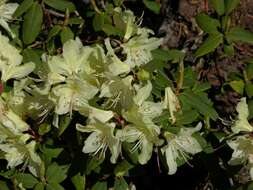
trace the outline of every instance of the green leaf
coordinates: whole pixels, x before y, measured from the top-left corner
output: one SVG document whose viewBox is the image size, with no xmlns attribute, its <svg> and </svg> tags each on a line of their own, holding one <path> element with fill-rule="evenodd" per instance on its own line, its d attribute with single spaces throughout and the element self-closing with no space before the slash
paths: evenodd
<svg viewBox="0 0 253 190">
<path fill-rule="evenodd" d="M 115 177 L 116 176 L 118 177 L 126 175 L 128 171 L 134 167 L 134 166 L 125 160 L 122 161 L 118 164 L 117 165 L 114 170 Z"/>
<path fill-rule="evenodd" d="M 220 27 L 220 22 L 216 19 L 211 18 L 211 17 L 204 13 L 201 13 L 197 15 L 196 19 L 197 23 L 202 30 L 210 34 L 215 34 L 219 33 L 217 28 Z"/>
<path fill-rule="evenodd" d="M 250 182 L 247 187 L 247 190 L 252 190 L 253 188 L 253 182 Z"/>
<path fill-rule="evenodd" d="M 240 1 L 241 0 L 225 0 L 225 13 L 228 15 L 229 14 L 239 5 Z"/>
<path fill-rule="evenodd" d="M 57 158 L 59 155 L 63 150 L 63 148 L 49 148 L 43 147 L 42 151 L 44 155 L 46 155 L 48 157 L 53 158 Z"/>
<path fill-rule="evenodd" d="M 46 4 L 51 7 L 57 10 L 65 12 L 68 9 L 69 12 L 74 12 L 76 9 L 75 5 L 70 1 L 68 0 L 44 0 L 45 4 Z"/>
<path fill-rule="evenodd" d="M 231 28 L 229 32 L 226 35 L 226 39 L 227 37 L 228 41 L 233 41 L 237 42 L 238 41 L 251 44 L 252 46 L 253 44 L 253 33 L 251 33 L 251 32 L 239 27 L 233 27 L 235 28 Z"/>
<path fill-rule="evenodd" d="M 107 182 L 98 182 L 92 186 L 91 190 L 107 190 Z"/>
<path fill-rule="evenodd" d="M 40 55 L 34 50 L 30 48 L 26 48 L 26 50 L 25 48 L 22 54 L 23 54 L 23 61 L 24 63 L 31 62 L 35 63 L 38 67 L 42 62 L 40 59 Z"/>
<path fill-rule="evenodd" d="M 234 46 L 232 45 L 224 45 L 224 53 L 229 56 L 233 56 L 234 54 Z"/>
<path fill-rule="evenodd" d="M 244 82 L 241 80 L 237 80 L 229 82 L 229 84 L 233 90 L 242 95 L 243 95 L 244 89 Z"/>
<path fill-rule="evenodd" d="M 215 10 L 219 15 L 223 15 L 225 12 L 225 5 L 224 0 L 211 0 L 211 3 Z"/>
<path fill-rule="evenodd" d="M 93 20 L 92 24 L 94 29 L 96 32 L 102 30 L 102 26 L 104 25 L 104 18 L 103 14 L 96 14 L 93 19 Z"/>
<path fill-rule="evenodd" d="M 246 83 L 245 88 L 246 93 L 249 98 L 252 98 L 253 96 L 253 84 L 251 82 L 247 82 L 249 83 Z"/>
<path fill-rule="evenodd" d="M 92 157 L 88 162 L 87 167 L 85 173 L 88 175 L 90 175 L 91 172 L 94 171 L 99 168 L 99 166 L 104 160 L 105 159 L 100 159 L 96 157 Z"/>
<path fill-rule="evenodd" d="M 69 18 L 68 23 L 70 25 L 79 25 L 84 24 L 84 20 L 82 18 L 78 18 L 74 17 L 76 18 Z"/>
<path fill-rule="evenodd" d="M 179 97 L 183 104 L 185 103 L 189 105 L 203 115 L 209 117 L 214 120 L 216 120 L 218 117 L 218 115 L 216 111 L 213 107 L 210 100 L 206 97 L 203 95 L 206 93 L 194 93 L 189 90 L 188 91 L 184 91 Z"/>
<path fill-rule="evenodd" d="M 249 114 L 248 120 L 249 118 L 249 120 L 253 118 L 253 100 L 249 100 L 248 102 Z"/>
<path fill-rule="evenodd" d="M 85 189 L 85 185 L 86 181 L 85 176 L 81 176 L 79 172 L 78 174 L 77 174 L 71 178 L 71 180 L 74 185 L 76 189 L 77 190 L 83 190 Z"/>
<path fill-rule="evenodd" d="M 102 26 L 102 30 L 109 36 L 111 35 L 123 37 L 124 36 L 124 32 L 121 30 L 109 24 L 105 24 Z"/>
<path fill-rule="evenodd" d="M 143 0 L 144 5 L 149 9 L 155 13 L 158 14 L 160 13 L 160 10 L 161 6 L 157 1 L 153 0 Z"/>
<path fill-rule="evenodd" d="M 32 188 L 38 183 L 40 182 L 34 177 L 34 176 L 30 174 L 25 174 L 26 173 L 22 174 L 18 174 L 16 178 L 21 184 L 22 182 L 23 187 L 26 188 Z"/>
<path fill-rule="evenodd" d="M 52 159 L 53 158 L 57 158 L 63 150 L 63 148 L 49 148 L 45 146 L 47 145 L 43 145 L 41 148 L 43 161 L 45 162 L 45 165 L 49 165 L 51 163 Z"/>
<path fill-rule="evenodd" d="M 28 10 L 33 4 L 33 0 L 24 0 L 18 7 L 14 13 L 13 16 L 17 18 L 18 17 L 19 17 L 23 14 L 28 11 Z"/>
<path fill-rule="evenodd" d="M 184 112 L 182 113 L 184 114 L 176 115 L 177 120 L 176 118 L 176 125 L 181 126 L 185 125 L 190 124 L 195 121 L 198 117 L 199 115 L 197 111 L 195 110 L 188 110 Z"/>
<path fill-rule="evenodd" d="M 160 49 L 156 49 L 151 52 L 152 54 L 153 59 L 156 63 L 158 61 L 156 60 L 167 62 L 167 61 L 171 61 L 173 63 L 177 63 L 184 59 L 185 55 L 185 53 L 183 51 L 175 49 L 167 50 Z"/>
<path fill-rule="evenodd" d="M 48 185 L 47 183 L 46 190 L 65 190 L 62 186 L 56 183 L 49 183 Z"/>
<path fill-rule="evenodd" d="M 74 34 L 70 28 L 68 27 L 64 27 L 61 32 L 60 35 L 62 44 L 63 44 L 69 40 L 72 39 L 74 39 Z"/>
<path fill-rule="evenodd" d="M 60 122 L 58 130 L 58 136 L 61 136 L 65 130 L 66 130 L 70 123 L 72 119 L 71 117 L 67 116 L 64 116 L 60 117 Z"/>
<path fill-rule="evenodd" d="M 223 35 L 219 33 L 220 34 L 214 35 L 210 35 L 203 43 L 198 49 L 195 54 L 198 57 L 200 57 L 214 51 L 223 41 Z"/>
<path fill-rule="evenodd" d="M 54 37 L 61 31 L 62 27 L 59 25 L 54 25 L 50 31 L 48 35 L 48 40 L 52 39 Z"/>
<path fill-rule="evenodd" d="M 116 7 L 120 7 L 122 4 L 124 0 L 113 0 L 114 4 Z"/>
<path fill-rule="evenodd" d="M 10 190 L 9 187 L 8 187 L 6 182 L 2 181 L 0 181 L 0 184 L 1 190 Z"/>
<path fill-rule="evenodd" d="M 114 185 L 114 190 L 127 190 L 128 189 L 128 185 L 124 178 L 120 177 L 122 178 L 116 178 Z"/>
<path fill-rule="evenodd" d="M 24 17 L 24 21 L 22 31 L 22 37 L 25 44 L 29 44 L 35 41 L 36 38 L 39 34 L 42 26 L 43 18 L 43 14 L 41 5 L 36 2 L 34 2 L 31 7 L 25 15 Z"/>
<path fill-rule="evenodd" d="M 42 182 L 38 183 L 34 188 L 34 190 L 44 190 L 44 186 Z"/>
<path fill-rule="evenodd" d="M 44 65 L 41 60 L 40 57 L 41 59 L 41 52 L 38 50 L 29 48 L 25 48 L 27 49 L 24 49 L 22 53 L 23 57 L 23 62 L 26 63 L 31 62 L 35 63 L 36 66 L 34 71 L 33 71 L 34 73 L 39 75 L 40 76 L 39 72 L 40 73 L 44 73 L 44 70 L 42 70 L 46 67 L 43 67 Z"/>
<path fill-rule="evenodd" d="M 51 125 L 46 123 L 44 123 L 39 126 L 39 130 L 38 131 L 39 135 L 44 135 L 50 131 L 51 129 Z"/>
<path fill-rule="evenodd" d="M 250 63 L 247 63 L 246 68 L 247 79 L 250 80 L 252 80 L 253 78 L 253 63 L 252 62 L 248 62 Z"/>
<path fill-rule="evenodd" d="M 66 179 L 67 175 L 68 166 L 64 165 L 65 166 L 60 166 L 56 163 L 55 162 L 51 164 L 48 168 L 46 172 L 47 181 L 51 183 L 56 183 L 56 184 L 60 183 Z"/>
</svg>

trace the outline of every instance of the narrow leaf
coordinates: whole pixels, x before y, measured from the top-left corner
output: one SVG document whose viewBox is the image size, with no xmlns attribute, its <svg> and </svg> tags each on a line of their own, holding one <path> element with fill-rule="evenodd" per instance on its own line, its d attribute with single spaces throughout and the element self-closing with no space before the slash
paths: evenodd
<svg viewBox="0 0 253 190">
<path fill-rule="evenodd" d="M 241 0 L 225 0 L 225 11 L 227 15 L 229 14 L 239 5 L 240 1 Z"/>
<path fill-rule="evenodd" d="M 180 98 L 180 100 L 186 103 L 203 115 L 206 116 L 210 117 L 211 119 L 216 120 L 218 117 L 218 115 L 216 111 L 211 104 L 208 98 L 203 96 L 203 93 L 199 93 L 197 94 L 190 91 L 186 91 L 181 94 L 179 98 Z"/>
<path fill-rule="evenodd" d="M 72 12 L 76 10 L 76 7 L 75 6 L 71 1 L 67 0 L 45 0 L 44 2 L 49 6 L 57 10 L 65 12 L 68 9 L 69 12 Z"/>
<path fill-rule="evenodd" d="M 54 25 L 56 26 L 53 26 L 48 35 L 48 40 L 52 39 L 54 36 L 55 36 L 61 31 L 62 27 L 58 25 Z"/>
<path fill-rule="evenodd" d="M 17 18 L 18 17 L 19 17 L 26 12 L 27 12 L 27 11 L 33 4 L 33 0 L 24 0 L 18 7 L 14 13 L 14 14 L 13 16 Z"/>
<path fill-rule="evenodd" d="M 233 41 L 237 42 L 238 41 L 246 43 L 253 44 L 253 33 L 249 32 L 251 31 L 244 30 L 243 28 L 237 27 L 232 28 L 227 34 L 226 37 L 229 41 Z"/>
<path fill-rule="evenodd" d="M 225 12 L 225 5 L 224 0 L 211 0 L 211 3 L 216 12 L 220 15 L 223 15 Z"/>
</svg>

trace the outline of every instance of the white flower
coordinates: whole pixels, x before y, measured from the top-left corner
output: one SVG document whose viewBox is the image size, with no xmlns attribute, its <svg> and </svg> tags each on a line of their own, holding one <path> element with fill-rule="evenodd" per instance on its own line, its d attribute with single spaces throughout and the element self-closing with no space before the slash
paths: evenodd
<svg viewBox="0 0 253 190">
<path fill-rule="evenodd" d="M 88 125 L 84 126 L 77 124 L 77 130 L 84 132 L 91 133 L 85 141 L 84 143 L 83 152 L 86 153 L 93 153 L 93 155 L 99 154 L 100 159 L 101 158 L 105 158 L 105 154 L 108 147 L 111 152 L 111 162 L 115 164 L 120 152 L 119 139 L 114 136 L 114 132 L 115 124 L 113 123 L 103 123 L 97 120 L 92 120 Z"/>
<path fill-rule="evenodd" d="M 76 110 L 80 107 L 85 106 L 85 108 L 88 103 L 88 99 L 89 100 L 92 98 L 97 94 L 98 90 L 96 87 L 88 83 L 84 80 L 76 79 L 72 79 L 74 80 L 68 80 L 67 79 L 66 84 L 59 85 L 53 88 L 52 91 L 53 95 L 52 95 L 51 99 L 56 102 L 55 112 L 60 115 L 63 114 L 70 113 L 73 111 L 71 110 Z M 56 99 L 54 97 L 55 95 Z"/>
<path fill-rule="evenodd" d="M 250 172 L 251 179 L 253 179 L 253 142 L 252 137 L 248 135 L 243 135 L 245 136 L 238 136 L 234 139 L 232 140 L 228 140 L 227 143 L 231 149 L 233 149 L 232 157 L 231 158 L 229 162 L 229 164 L 233 165 L 237 165 L 246 164 L 246 165 L 249 170 L 249 174 Z"/>
<path fill-rule="evenodd" d="M 24 132 L 28 130 L 29 126 L 17 115 L 11 110 L 6 108 L 4 103 L 1 99 L 0 102 L 0 150 L 4 152 L 5 159 L 8 161 L 8 167 L 13 168 L 23 163 L 28 166 L 31 172 L 36 176 L 38 175 L 37 169 L 41 162 L 40 158 L 35 152 L 35 148 L 36 144 L 35 141 L 27 141 L 31 139 L 30 134 L 24 134 Z"/>
<path fill-rule="evenodd" d="M 177 167 L 177 162 L 178 158 L 180 160 L 187 161 L 189 158 L 188 154 L 189 154 L 193 155 L 202 151 L 202 149 L 200 145 L 197 140 L 193 137 L 192 138 L 192 134 L 200 130 L 201 128 L 201 123 L 200 123 L 194 128 L 181 128 L 180 132 L 178 134 L 174 134 L 167 132 L 166 131 L 164 135 L 166 139 L 168 144 L 166 145 L 161 149 L 163 154 L 165 154 L 167 163 L 169 169 L 168 174 L 171 175 L 175 173 L 176 173 Z"/>
<path fill-rule="evenodd" d="M 138 111 L 138 107 L 133 106 L 129 111 L 123 113 L 123 117 L 130 123 L 121 130 L 117 132 L 117 135 L 123 143 L 125 141 L 131 143 L 135 143 L 135 144 L 131 150 L 133 152 L 137 150 L 141 151 L 140 152 L 138 156 L 138 160 L 140 164 L 146 164 L 151 157 L 152 155 L 153 149 L 153 145 L 159 145 L 163 142 L 159 139 L 160 130 L 159 126 L 155 125 L 149 117 L 145 117 L 139 112 Z"/>
<path fill-rule="evenodd" d="M 90 66 L 88 59 L 91 54 L 93 50 L 91 47 L 86 47 L 82 45 L 82 43 L 79 38 L 76 38 L 76 40 L 70 40 L 66 42 L 63 46 L 63 51 L 62 55 L 52 56 L 53 57 L 48 57 L 48 64 L 50 72 L 49 71 L 48 82 L 51 84 L 55 84 L 61 82 L 62 82 L 68 77 L 72 77 L 83 73 L 90 74 L 94 72 L 92 68 Z"/>
<path fill-rule="evenodd" d="M 9 44 L 9 39 L 0 33 L 0 70 L 2 74 L 1 79 L 4 83 L 5 82 L 10 79 L 13 78 L 17 79 L 22 78 L 26 76 L 32 72 L 35 68 L 35 64 L 31 62 L 27 63 L 21 65 L 23 59 L 19 52 L 16 48 Z"/>
<path fill-rule="evenodd" d="M 140 88 L 137 90 L 137 94 L 133 97 L 133 99 L 136 105 L 139 106 L 139 110 L 138 110 L 144 117 L 148 117 L 148 118 L 152 119 L 159 116 L 162 112 L 163 110 L 163 106 L 161 102 L 157 102 L 157 103 L 150 101 L 146 101 L 150 95 L 152 90 L 152 85 L 150 81 L 148 81 L 146 85 L 144 87 Z"/>
<path fill-rule="evenodd" d="M 238 133 L 242 131 L 243 132 L 252 132 L 253 130 L 253 128 L 248 121 L 249 111 L 248 106 L 246 100 L 246 98 L 241 98 L 240 102 L 237 105 L 236 110 L 238 113 L 237 119 L 236 120 L 234 124 L 231 129 L 234 133 Z"/>
<path fill-rule="evenodd" d="M 164 105 L 162 106 L 166 109 L 169 109 L 170 114 L 171 118 L 172 124 L 176 122 L 175 112 L 176 112 L 180 109 L 180 105 L 179 101 L 177 97 L 174 93 L 170 87 L 167 87 L 165 90 L 165 98 L 163 103 Z"/>
<path fill-rule="evenodd" d="M 110 39 L 108 38 L 106 39 L 105 40 L 105 45 L 108 52 L 107 53 L 108 62 L 111 63 L 108 65 L 108 69 L 112 76 L 116 76 L 124 73 L 128 73 L 130 72 L 130 68 L 128 64 L 126 64 L 119 59 L 115 54 L 113 49 L 110 43 Z"/>
<path fill-rule="evenodd" d="M 16 10 L 19 5 L 16 3 L 7 3 L 6 5 L 6 0 L 1 0 L 0 5 L 0 26 L 1 26 L 12 35 L 13 39 L 15 36 L 14 34 L 9 27 L 8 22 L 9 21 L 12 19 L 12 16 Z"/>
<path fill-rule="evenodd" d="M 153 37 L 148 39 L 149 33 L 152 33 L 152 31 L 144 28 L 139 33 L 139 35 L 135 36 L 132 38 L 127 42 L 123 44 L 122 43 L 123 53 L 125 53 L 127 55 L 127 59 L 123 62 L 130 66 L 130 68 L 133 68 L 137 66 L 140 66 L 147 63 L 152 60 L 152 55 L 151 51 L 156 49 L 161 45 L 162 41 L 162 39 L 157 38 Z"/>
</svg>

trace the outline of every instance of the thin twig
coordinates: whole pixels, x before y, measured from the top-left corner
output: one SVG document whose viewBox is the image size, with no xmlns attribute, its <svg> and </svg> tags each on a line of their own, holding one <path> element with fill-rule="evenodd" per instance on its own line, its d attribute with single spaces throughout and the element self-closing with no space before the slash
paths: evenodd
<svg viewBox="0 0 253 190">
<path fill-rule="evenodd" d="M 182 90 L 184 79 L 184 65 L 183 60 L 180 60 L 179 65 L 179 77 L 177 82 L 176 95 L 179 95 L 181 88 Z"/>
<path fill-rule="evenodd" d="M 97 6 L 95 0 L 91 0 L 91 3 L 94 9 L 98 14 L 102 14 L 102 13 Z"/>
<path fill-rule="evenodd" d="M 65 15 L 57 12 L 53 10 L 47 9 L 45 8 L 44 10 L 48 13 L 57 17 L 61 17 L 64 18 L 65 16 Z"/>
</svg>

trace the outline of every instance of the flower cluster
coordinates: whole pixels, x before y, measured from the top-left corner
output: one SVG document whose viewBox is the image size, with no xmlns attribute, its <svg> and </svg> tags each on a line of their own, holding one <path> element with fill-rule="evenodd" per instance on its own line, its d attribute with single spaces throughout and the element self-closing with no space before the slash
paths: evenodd
<svg viewBox="0 0 253 190">
<path fill-rule="evenodd" d="M 0 148 L 8 162 L 8 167 L 14 167 L 23 163 L 27 164 L 34 175 L 38 175 L 37 168 L 42 162 L 35 150 L 36 143 L 28 131 L 34 130 L 21 119 L 28 116 L 36 120 L 40 117 L 40 123 L 47 118 L 57 129 L 59 125 L 60 117 L 65 116 L 72 118 L 73 114 L 78 114 L 86 119 L 84 123 L 76 123 L 76 129 L 83 133 L 84 143 L 82 151 L 102 159 L 109 153 L 111 154 L 110 162 L 115 163 L 120 159 L 124 159 L 123 145 L 128 144 L 126 152 L 137 154 L 137 159 L 140 164 L 146 164 L 151 158 L 154 148 L 160 148 L 163 155 L 166 159 L 170 174 L 174 174 L 179 163 L 187 162 L 190 156 L 202 152 L 202 147 L 194 135 L 201 130 L 201 123 L 195 127 L 173 126 L 177 119 L 176 115 L 181 109 L 180 102 L 171 85 L 163 89 L 165 96 L 155 101 L 152 95 L 153 86 L 150 78 L 146 77 L 140 80 L 136 75 L 139 71 L 143 71 L 143 67 L 153 59 L 152 52 L 161 45 L 162 39 L 149 36 L 154 33 L 146 28 L 142 28 L 138 26 L 131 11 L 125 11 L 123 19 L 125 23 L 125 33 L 123 42 L 115 41 L 107 37 L 102 44 L 95 44 L 91 46 L 84 46 L 79 38 L 67 41 L 63 46 L 61 54 L 53 55 L 43 54 L 42 59 L 46 68 L 42 77 L 36 79 L 28 75 L 36 68 L 34 63 L 22 63 L 23 58 L 15 47 L 10 44 L 8 38 L 0 34 L 0 61 L 1 81 L 5 84 L 10 80 L 15 81 L 12 90 L 2 93 L 1 105 Z M 169 130 L 164 130 L 156 119 L 165 114 L 171 126 L 179 129 L 179 133 L 174 133 Z M 240 116 L 235 129 L 247 115 L 244 111 Z M 118 8 L 114 10 L 120 12 Z"/>
</svg>

